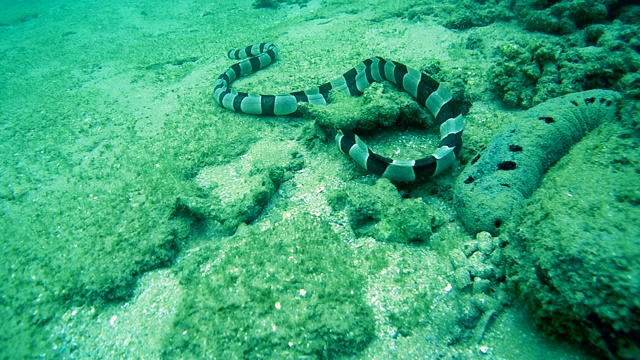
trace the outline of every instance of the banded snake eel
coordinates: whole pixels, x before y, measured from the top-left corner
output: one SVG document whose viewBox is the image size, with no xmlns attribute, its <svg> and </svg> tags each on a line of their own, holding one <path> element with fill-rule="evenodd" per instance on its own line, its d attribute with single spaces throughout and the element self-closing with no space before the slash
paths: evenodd
<svg viewBox="0 0 640 360">
<path fill-rule="evenodd" d="M 411 68 L 403 64 L 376 56 L 362 62 L 335 79 L 307 90 L 277 95 L 266 95 L 234 91 L 230 86 L 234 80 L 251 74 L 268 66 L 277 59 L 277 47 L 269 42 L 252 45 L 241 49 L 233 49 L 228 52 L 228 57 L 235 60 L 243 60 L 228 68 L 218 77 L 214 85 L 214 98 L 222 107 L 239 113 L 272 116 L 301 116 L 298 103 L 307 103 L 315 105 L 327 105 L 330 91 L 335 90 L 342 91 L 352 96 L 358 96 L 374 82 L 388 81 L 412 96 L 433 115 L 440 130 L 440 140 L 438 148 L 430 155 L 416 160 L 395 160 L 375 153 L 355 133 L 343 129 L 337 131 L 335 139 L 341 151 L 351 156 L 357 163 L 370 172 L 393 181 L 406 182 L 426 179 L 442 172 L 454 162 L 462 147 L 463 117 L 451 104 L 452 96 L 450 92 L 427 74 Z"/>
</svg>

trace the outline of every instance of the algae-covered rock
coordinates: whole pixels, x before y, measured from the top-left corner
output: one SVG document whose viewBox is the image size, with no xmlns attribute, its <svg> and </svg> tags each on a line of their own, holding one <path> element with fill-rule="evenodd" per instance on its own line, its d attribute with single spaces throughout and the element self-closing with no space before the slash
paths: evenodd
<svg viewBox="0 0 640 360">
<path fill-rule="evenodd" d="M 485 26 L 497 21 L 506 21 L 515 20 L 527 30 L 556 34 L 570 34 L 592 24 L 605 23 L 621 13 L 621 8 L 627 3 L 619 0 L 569 0 L 551 1 L 529 0 L 515 2 L 508 0 L 486 1 L 456 0 L 445 0 L 434 4 L 425 1 L 421 4 L 413 4 L 401 13 L 410 20 L 420 20 L 426 17 L 434 18 L 444 26 L 458 30 L 481 26 Z"/>
<path fill-rule="evenodd" d="M 474 234 L 480 231 L 487 231 L 493 234 L 498 234 L 503 226 L 523 207 L 525 201 L 539 185 L 544 173 L 568 151 L 570 147 L 601 123 L 612 121 L 617 118 L 617 93 L 606 90 L 594 90 L 568 95 L 548 101 L 527 111 L 515 120 L 505 131 L 493 138 L 485 151 L 477 155 L 458 177 L 454 191 L 454 201 L 458 215 L 469 232 Z"/>
<path fill-rule="evenodd" d="M 500 20 L 508 20 L 512 18 L 513 14 L 508 1 L 501 1 L 483 2 L 466 0 L 460 1 L 445 1 L 441 2 L 416 5 L 409 7 L 404 15 L 411 20 L 420 20 L 427 17 L 433 17 L 445 27 L 458 30 L 463 30 L 473 28 L 471 27 L 485 26 Z"/>
<path fill-rule="evenodd" d="M 538 31 L 556 34 L 569 34 L 590 24 L 601 23 L 606 22 L 609 15 L 609 10 L 608 5 L 619 2 L 615 0 L 606 0 L 602 1 L 592 0 L 564 0 L 556 2 L 543 2 L 535 0 L 517 2 L 515 12 L 521 14 L 520 23 L 528 30 Z"/>
<path fill-rule="evenodd" d="M 562 51 L 561 45 L 553 40 L 539 43 L 522 46 L 516 42 L 503 44 L 497 50 L 499 59 L 490 69 L 490 81 L 494 89 L 504 102 L 515 107 L 529 108 L 548 99 L 561 94 L 559 75 L 557 67 L 558 56 Z"/>
<path fill-rule="evenodd" d="M 402 199 L 394 185 L 389 180 L 380 178 L 374 185 L 360 184 L 349 185 L 346 190 L 335 193 L 330 201 L 335 209 L 346 209 L 351 227 L 357 236 L 362 237 L 368 236 L 377 240 L 402 243 L 417 242 L 427 242 L 436 228 L 443 225 L 445 221 L 444 215 L 428 206 L 422 199 Z"/>
<path fill-rule="evenodd" d="M 179 308 L 173 330 L 167 341 L 168 347 L 164 355 L 169 358 L 211 358 L 230 359 L 334 358 L 356 354 L 365 348 L 374 337 L 374 319 L 372 311 L 363 300 L 364 278 L 354 268 L 353 254 L 347 245 L 341 242 L 327 224 L 307 215 L 297 215 L 276 224 L 274 228 L 263 230 L 248 226 L 241 226 L 236 234 L 219 243 L 202 246 L 190 253 L 181 264 L 181 282 L 185 288 L 184 299 Z"/>
<path fill-rule="evenodd" d="M 503 101 L 513 107 L 529 108 L 554 97 L 574 92 L 602 88 L 615 89 L 625 94 L 637 97 L 639 85 L 635 78 L 640 68 L 640 56 L 636 49 L 638 26 L 619 22 L 608 25 L 591 25 L 573 34 L 560 37 L 541 34 L 524 38 L 517 38 L 496 47 L 497 61 L 491 66 L 489 79 L 494 90 Z"/>
<path fill-rule="evenodd" d="M 626 359 L 637 358 L 640 346 L 640 211 L 636 197 L 627 197 L 631 188 L 637 194 L 640 184 L 639 170 L 640 156 L 637 151 L 637 141 L 629 136 L 631 132 L 614 123 L 605 125 L 580 143 L 547 174 L 541 186 L 532 197 L 524 212 L 525 216 L 516 233 L 511 236 L 511 245 L 506 249 L 513 265 L 508 278 L 531 308 L 534 319 L 540 328 L 552 334 L 578 341 L 589 341 L 601 349 L 608 357 Z"/>
<path fill-rule="evenodd" d="M 249 151 L 244 156 L 228 164 L 206 167 L 201 170 L 195 179 L 200 191 L 198 196 L 181 196 L 177 199 L 176 208 L 177 213 L 185 213 L 189 216 L 200 220 L 207 219 L 218 223 L 227 234 L 232 234 L 240 223 L 249 223 L 256 219 L 271 199 L 282 182 L 289 177 L 291 172 L 302 168 L 303 162 L 292 142 L 285 142 L 277 143 L 262 141 L 253 145 Z"/>
<path fill-rule="evenodd" d="M 356 129 L 367 131 L 393 126 L 398 122 L 403 123 L 418 124 L 429 126 L 433 121 L 427 110 L 419 105 L 409 94 L 395 90 L 392 85 L 384 83 L 374 83 L 363 91 L 362 96 L 354 97 L 335 91 L 330 94 L 331 106 L 316 106 L 303 104 L 302 108 L 310 114 L 321 128 L 331 131 L 342 129 L 352 131 Z"/>
<path fill-rule="evenodd" d="M 610 88 L 636 98 L 640 92 L 635 75 L 640 71 L 640 42 L 638 21 L 640 14 L 637 6 L 624 1 L 614 0 L 509 1 L 505 0 L 489 1 L 445 0 L 437 3 L 423 2 L 409 5 L 398 14 L 416 22 L 426 17 L 452 29 L 468 29 L 505 21 L 529 31 L 525 36 L 519 36 L 518 31 L 500 26 L 489 27 L 486 31 L 495 32 L 487 38 L 495 37 L 501 39 L 493 42 L 495 51 L 492 57 L 488 79 L 497 95 L 508 105 L 527 109 L 555 97 L 570 93 L 601 88 Z"/>
</svg>

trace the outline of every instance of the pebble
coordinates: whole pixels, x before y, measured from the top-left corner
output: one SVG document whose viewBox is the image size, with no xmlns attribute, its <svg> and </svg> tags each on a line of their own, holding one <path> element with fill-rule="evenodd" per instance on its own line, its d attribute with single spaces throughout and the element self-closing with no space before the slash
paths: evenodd
<svg viewBox="0 0 640 360">
<path fill-rule="evenodd" d="M 496 243 L 490 233 L 484 231 L 479 233 L 476 236 L 476 240 L 478 244 L 478 250 L 480 251 L 487 256 L 491 254 L 495 247 Z"/>
<path fill-rule="evenodd" d="M 484 294 L 474 294 L 472 297 L 472 301 L 475 306 L 483 312 L 496 311 L 500 306 L 500 302 L 488 295 Z"/>
<path fill-rule="evenodd" d="M 457 269 L 456 268 L 452 281 L 456 288 L 458 289 L 462 289 L 470 284 L 471 284 L 471 276 L 469 272 L 466 268 L 462 267 Z"/>
<path fill-rule="evenodd" d="M 454 267 L 454 268 L 459 269 L 463 267 L 467 267 L 469 265 L 469 261 L 466 256 L 462 251 L 458 249 L 453 249 L 450 253 L 452 263 Z"/>
<path fill-rule="evenodd" d="M 476 277 L 475 279 L 474 277 L 472 289 L 473 294 L 483 294 L 488 292 L 490 288 L 491 283 L 489 280 Z"/>
<path fill-rule="evenodd" d="M 470 255 L 478 250 L 478 245 L 477 241 L 473 241 L 469 242 L 465 242 L 462 247 L 462 250 L 466 256 L 470 256 Z"/>
</svg>

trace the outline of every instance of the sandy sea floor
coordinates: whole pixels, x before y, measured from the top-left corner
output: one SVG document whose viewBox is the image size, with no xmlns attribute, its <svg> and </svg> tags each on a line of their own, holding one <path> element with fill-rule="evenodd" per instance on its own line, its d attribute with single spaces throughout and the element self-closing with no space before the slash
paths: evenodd
<svg viewBox="0 0 640 360">
<path fill-rule="evenodd" d="M 368 2 L 311 0 L 303 6 L 282 3 L 278 9 L 255 9 L 252 0 L 198 2 L 189 0 L 166 2 L 120 0 L 115 2 L 49 0 L 0 5 L 0 200 L 2 212 L 0 223 L 2 276 L 0 358 L 129 358 L 152 359 L 161 357 L 316 358 L 339 356 L 341 347 L 354 347 L 342 355 L 354 359 L 475 358 L 500 359 L 592 359 L 581 345 L 549 337 L 537 330 L 522 303 L 508 295 L 502 278 L 491 281 L 503 294 L 489 299 L 499 304 L 484 308 L 476 303 L 484 298 L 456 286 L 451 254 L 475 241 L 456 219 L 450 190 L 463 165 L 458 164 L 429 182 L 400 188 L 403 198 L 422 198 L 439 222 L 428 242 L 405 244 L 381 241 L 353 232 L 347 210 L 340 206 L 340 194 L 360 191 L 359 185 L 376 182 L 343 154 L 310 117 L 298 119 L 241 115 L 222 109 L 212 98 L 214 79 L 234 62 L 225 56 L 229 49 L 269 40 L 279 47 L 278 63 L 234 84 L 234 88 L 271 95 L 305 89 L 336 77 L 369 56 L 379 55 L 419 69 L 438 68 L 439 80 L 464 79 L 466 96 L 472 105 L 465 117 L 465 163 L 521 110 L 508 107 L 492 94 L 487 79 L 492 50 L 509 42 L 510 37 L 537 36 L 507 22 L 461 31 L 447 29 L 431 18 L 411 19 L 401 16 L 408 6 L 393 0 Z M 333 247 L 305 253 L 327 258 L 313 272 L 345 271 L 333 280 L 304 274 L 313 257 L 291 272 L 311 284 L 291 286 L 298 301 L 314 300 L 315 315 L 293 325 L 266 324 L 267 328 L 286 333 L 273 341 L 269 334 L 252 337 L 275 310 L 287 311 L 286 291 L 269 281 L 270 295 L 254 292 L 260 285 L 246 285 L 246 300 L 233 311 L 251 313 L 250 326 L 218 320 L 207 308 L 227 309 L 214 284 L 202 280 L 209 272 L 230 271 L 216 263 L 266 269 L 247 274 L 258 278 L 279 266 L 277 248 L 261 242 L 259 233 L 276 242 L 281 228 L 304 229 L 301 240 L 285 231 L 283 248 L 306 245 L 315 225 L 332 231 L 317 230 Z M 323 286 L 336 287 L 335 293 L 356 294 L 335 300 L 349 309 L 362 305 L 372 331 L 353 337 L 348 329 L 335 336 L 317 335 L 323 350 L 309 353 L 295 351 L 305 340 L 282 340 L 311 328 L 304 324 L 323 321 L 331 289 L 311 290 Z M 410 158 L 430 151 L 437 141 L 436 133 L 391 128 L 369 138 L 384 154 Z M 205 342 L 210 331 L 219 339 L 256 348 L 291 348 L 291 352 L 235 353 L 219 354 Z M 387 182 L 368 197 L 402 201 Z M 346 313 L 344 323 L 355 330 L 363 321 Z M 483 39 L 482 46 L 468 47 L 470 37 Z M 331 264 L 331 257 L 344 254 L 346 260 Z M 395 94 L 395 90 L 379 87 L 375 91 Z M 193 340 L 176 340 L 195 333 Z"/>
</svg>

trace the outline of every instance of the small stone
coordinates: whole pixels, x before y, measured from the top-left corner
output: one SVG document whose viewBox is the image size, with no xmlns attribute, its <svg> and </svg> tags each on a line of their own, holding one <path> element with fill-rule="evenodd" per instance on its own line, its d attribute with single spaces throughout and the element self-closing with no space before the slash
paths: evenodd
<svg viewBox="0 0 640 360">
<path fill-rule="evenodd" d="M 480 232 L 476 235 L 476 239 L 478 244 L 478 250 L 487 255 L 491 254 L 495 247 L 495 243 L 493 238 L 490 233 L 483 231 L 484 232 Z"/>
<path fill-rule="evenodd" d="M 489 280 L 483 279 L 479 277 L 475 277 L 473 281 L 473 285 L 472 290 L 473 294 L 486 294 L 488 291 L 490 287 L 491 283 Z"/>
<path fill-rule="evenodd" d="M 472 266 L 483 263 L 485 261 L 486 257 L 482 252 L 476 251 L 468 258 L 470 265 Z"/>
<path fill-rule="evenodd" d="M 460 304 L 458 322 L 465 327 L 470 329 L 475 327 L 478 321 L 482 315 L 482 309 L 473 303 L 473 299 L 471 302 L 465 301 Z"/>
<path fill-rule="evenodd" d="M 492 265 L 484 263 L 479 263 L 481 264 L 476 264 L 470 268 L 470 272 L 472 276 L 477 277 L 479 277 L 485 279 L 489 279 L 493 277 L 494 272 L 494 268 Z"/>
<path fill-rule="evenodd" d="M 464 242 L 462 250 L 466 256 L 470 256 L 470 255 L 478 250 L 478 245 L 477 241 Z"/>
<path fill-rule="evenodd" d="M 496 311 L 500 308 L 500 302 L 488 295 L 484 294 L 474 294 L 472 297 L 472 303 L 479 309 L 483 312 Z"/>
<path fill-rule="evenodd" d="M 465 255 L 462 251 L 458 249 L 455 249 L 450 252 L 451 259 L 453 266 L 457 269 L 468 266 L 469 265 L 469 261 Z"/>
<path fill-rule="evenodd" d="M 494 249 L 494 250 L 489 257 L 490 261 L 492 264 L 497 266 L 502 264 L 503 261 L 502 252 L 500 248 L 496 248 L 498 249 Z"/>
<path fill-rule="evenodd" d="M 494 297 L 501 305 L 505 305 L 509 304 L 512 300 L 512 297 L 508 291 L 506 291 L 506 285 L 503 283 L 499 283 L 498 286 L 493 288 L 493 292 L 492 297 Z"/>
<path fill-rule="evenodd" d="M 456 288 L 458 289 L 462 289 L 468 285 L 471 284 L 471 276 L 469 272 L 466 268 L 462 267 L 457 269 L 456 268 L 452 281 Z"/>
<path fill-rule="evenodd" d="M 494 267 L 490 264 L 485 262 L 486 257 L 483 253 L 478 251 L 472 254 L 469 258 L 469 264 L 470 262 L 469 270 L 472 276 L 476 277 L 480 277 L 486 279 L 488 279 L 492 277 L 494 271 Z"/>
</svg>

